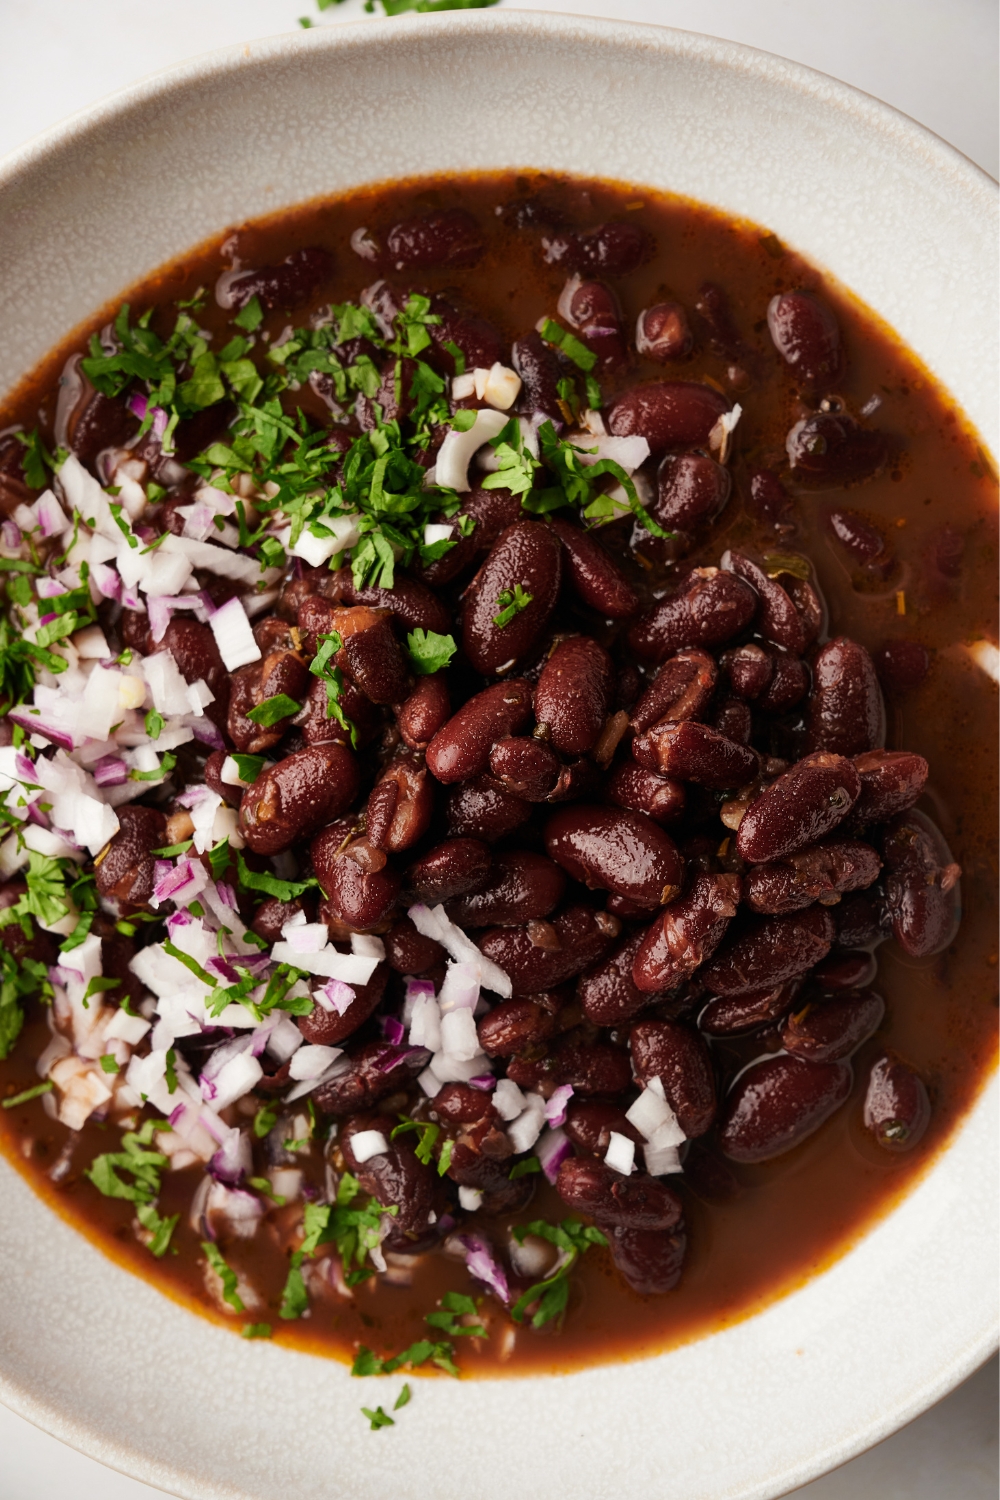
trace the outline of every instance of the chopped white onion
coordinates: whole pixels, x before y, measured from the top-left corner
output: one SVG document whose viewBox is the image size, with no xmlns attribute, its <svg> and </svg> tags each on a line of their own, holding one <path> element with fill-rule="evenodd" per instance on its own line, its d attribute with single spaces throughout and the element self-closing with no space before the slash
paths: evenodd
<svg viewBox="0 0 1000 1500">
<path fill-rule="evenodd" d="M 515 1120 L 526 1107 L 527 1102 L 525 1096 L 520 1089 L 512 1080 L 504 1078 L 498 1081 L 491 1097 L 494 1106 L 501 1118 L 507 1121 Z"/>
<path fill-rule="evenodd" d="M 469 1212 L 475 1212 L 480 1208 L 483 1198 L 482 1190 L 460 1185 L 458 1192 L 460 1207 Z"/>
<path fill-rule="evenodd" d="M 477 412 L 473 426 L 465 431 L 449 430 L 438 452 L 435 468 L 435 482 L 440 486 L 465 493 L 471 489 L 468 473 L 468 466 L 474 454 L 485 443 L 497 437 L 508 420 L 502 412 L 490 409 L 482 409 Z"/>
<path fill-rule="evenodd" d="M 350 1143 L 351 1152 L 360 1165 L 376 1156 L 387 1154 L 389 1147 L 384 1135 L 380 1131 L 372 1129 L 360 1131 L 350 1137 Z"/>
<path fill-rule="evenodd" d="M 244 665 L 261 660 L 262 654 L 258 646 L 241 600 L 236 596 L 214 611 L 208 621 L 227 670 L 234 671 Z"/>
<path fill-rule="evenodd" d="M 343 1049 L 322 1045 L 306 1044 L 299 1047 L 293 1054 L 289 1063 L 290 1076 L 297 1081 L 318 1079 L 342 1053 Z"/>
<path fill-rule="evenodd" d="M 627 1137 L 615 1131 L 610 1131 L 609 1143 L 604 1160 L 606 1165 L 626 1176 L 630 1175 L 634 1169 L 635 1143 Z"/>
<path fill-rule="evenodd" d="M 274 944 L 270 957 L 277 963 L 286 963 L 303 971 L 327 978 L 337 978 L 350 985 L 364 985 L 368 983 L 378 963 L 377 959 L 343 954 L 330 946 L 317 953 L 299 953 L 287 941 Z"/>
<path fill-rule="evenodd" d="M 435 1053 L 442 1049 L 441 1021 L 438 1003 L 435 996 L 421 996 L 416 998 L 413 1004 L 408 1040 L 411 1045 L 425 1047 Z"/>
<path fill-rule="evenodd" d="M 666 1126 L 672 1126 L 677 1138 L 669 1144 L 681 1145 L 685 1137 L 677 1122 L 675 1114 L 660 1092 L 651 1086 L 645 1087 L 626 1113 L 626 1118 L 647 1140 L 651 1140 L 657 1132 Z"/>
<path fill-rule="evenodd" d="M 475 1021 L 470 1009 L 456 1009 L 442 1015 L 440 1025 L 442 1049 L 447 1056 L 457 1061 L 469 1061 L 482 1055 Z"/>
</svg>

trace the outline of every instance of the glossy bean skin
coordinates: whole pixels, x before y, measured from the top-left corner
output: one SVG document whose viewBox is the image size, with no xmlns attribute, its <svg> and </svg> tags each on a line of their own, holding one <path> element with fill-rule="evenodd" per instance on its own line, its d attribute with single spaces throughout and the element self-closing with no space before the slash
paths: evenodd
<svg viewBox="0 0 1000 1500">
<path fill-rule="evenodd" d="M 401 888 L 401 876 L 389 865 L 377 870 L 368 869 L 353 856 L 361 841 L 352 845 L 334 860 L 327 879 L 330 888 L 327 901 L 321 905 L 320 918 L 359 931 L 379 928 L 396 906 Z"/>
<path fill-rule="evenodd" d="M 580 1043 L 564 1038 L 546 1056 L 536 1059 L 528 1056 L 516 1057 L 508 1064 L 507 1076 L 523 1089 L 551 1091 L 555 1087 L 570 1085 L 578 1095 L 614 1095 L 622 1093 L 630 1084 L 631 1072 L 627 1055 L 622 1048 L 605 1042 Z"/>
<path fill-rule="evenodd" d="M 594 747 L 604 725 L 612 697 L 614 670 L 610 656 L 598 643 L 587 636 L 574 636 L 560 642 L 545 663 L 535 692 L 534 709 L 538 726 L 547 726 L 549 741 L 558 752 L 567 756 L 583 755 Z"/>
<path fill-rule="evenodd" d="M 851 820 L 860 825 L 869 822 L 884 822 L 912 806 L 922 792 L 929 773 L 928 763 L 923 757 L 912 752 L 876 750 L 863 753 L 853 758 L 860 780 L 860 792 Z"/>
<path fill-rule="evenodd" d="M 741 632 L 751 622 L 757 607 L 757 596 L 751 588 L 735 575 L 717 570 L 702 570 L 708 576 L 696 576 L 678 593 L 660 602 L 631 628 L 628 635 L 628 646 L 642 661 L 663 662 L 673 651 L 690 646 L 714 647 L 722 644 Z"/>
<path fill-rule="evenodd" d="M 545 743 L 531 736 L 510 736 L 498 741 L 490 752 L 489 767 L 490 773 L 506 791 L 529 802 L 545 801 L 554 791 L 560 778 L 561 766 L 558 759 Z"/>
<path fill-rule="evenodd" d="M 565 1130 L 572 1143 L 583 1153 L 603 1158 L 607 1151 L 612 1131 L 624 1136 L 640 1147 L 645 1139 L 627 1119 L 624 1112 L 618 1105 L 596 1100 L 574 1100 L 567 1107 Z"/>
<path fill-rule="evenodd" d="M 584 1213 L 602 1225 L 634 1229 L 670 1230 L 681 1220 L 682 1206 L 677 1195 L 657 1178 L 637 1172 L 626 1178 L 603 1163 L 583 1158 L 568 1158 L 560 1167 L 555 1186 L 562 1200 L 573 1210 Z"/>
<path fill-rule="evenodd" d="M 766 914 L 781 914 L 806 908 L 814 901 L 828 902 L 833 898 L 853 890 L 864 889 L 874 883 L 881 869 L 881 859 L 869 844 L 854 839 L 833 839 L 820 844 L 810 846 L 771 864 L 757 865 L 746 874 L 744 892 L 746 904 L 755 912 Z"/>
<path fill-rule="evenodd" d="M 545 827 L 545 843 L 548 854 L 574 878 L 593 888 L 610 890 L 642 905 L 654 907 L 671 898 L 681 886 L 682 862 L 674 844 L 667 834 L 644 815 L 621 809 L 576 804 L 560 810 L 550 818 Z"/>
<path fill-rule="evenodd" d="M 811 642 L 807 623 L 802 620 L 790 596 L 780 584 L 744 554 L 730 550 L 723 557 L 724 566 L 740 577 L 754 589 L 759 600 L 755 626 L 765 638 L 794 655 L 800 655 Z"/>
<path fill-rule="evenodd" d="M 367 836 L 374 845 L 390 853 L 400 853 L 416 844 L 428 830 L 433 814 L 434 798 L 433 783 L 425 766 L 413 757 L 397 757 L 386 769 L 369 798 L 367 813 Z M 377 830 L 373 826 L 373 815 L 380 813 Z"/>
<path fill-rule="evenodd" d="M 141 906 L 149 901 L 154 891 L 156 859 L 152 851 L 166 845 L 166 817 L 158 809 L 125 805 L 118 809 L 119 828 L 95 862 L 95 879 L 100 896 L 130 906 Z"/>
<path fill-rule="evenodd" d="M 732 1036 L 756 1030 L 786 1015 L 792 1006 L 801 985 L 800 979 L 735 996 L 722 996 L 709 1001 L 698 1017 L 698 1026 L 703 1033 L 712 1037 Z"/>
<path fill-rule="evenodd" d="M 761 522 L 778 530 L 787 526 L 792 502 L 791 498 L 778 477 L 771 469 L 754 467 L 748 471 L 749 509 Z"/>
<path fill-rule="evenodd" d="M 633 708 L 630 724 L 636 734 L 642 734 L 661 720 L 683 721 L 702 718 L 715 689 L 717 678 L 716 664 L 708 653 L 696 647 L 678 651 L 664 663 Z"/>
<path fill-rule="evenodd" d="M 573 271 L 586 271 L 614 276 L 625 275 L 637 268 L 652 253 L 653 241 L 647 230 L 629 221 L 613 220 L 589 230 L 558 233 L 542 241 L 544 257 L 547 263 L 562 265 Z"/>
<path fill-rule="evenodd" d="M 564 286 L 557 309 L 605 369 L 612 369 L 623 363 L 627 355 L 621 310 L 618 300 L 611 288 L 599 281 L 581 281 L 579 277 L 575 277 Z"/>
<path fill-rule="evenodd" d="M 443 1207 L 443 1193 L 434 1167 L 417 1160 L 413 1135 L 404 1134 L 391 1141 L 392 1130 L 397 1122 L 390 1115 L 355 1115 L 343 1123 L 338 1138 L 348 1169 L 361 1185 L 363 1191 L 371 1195 L 385 1207 L 395 1206 L 399 1209 L 385 1243 L 388 1249 L 405 1252 L 428 1247 L 438 1239 L 440 1231 L 435 1228 L 438 1213 Z M 388 1150 L 359 1164 L 352 1150 L 351 1142 L 356 1133 L 378 1130 L 388 1142 Z"/>
<path fill-rule="evenodd" d="M 924 1135 L 931 1118 L 931 1106 L 926 1087 L 919 1075 L 910 1067 L 892 1054 L 885 1054 L 874 1062 L 870 1073 L 863 1109 L 863 1123 L 883 1149 L 897 1154 L 912 1149 Z"/>
<path fill-rule="evenodd" d="M 544 524 L 526 520 L 509 527 L 498 539 L 466 594 L 462 609 L 462 637 L 464 652 L 475 670 L 489 677 L 528 656 L 542 634 L 556 604 L 560 584 L 562 550 L 558 539 Z M 505 609 L 500 596 L 512 593 L 519 584 L 532 600 L 504 626 L 498 626 L 494 620 Z"/>
<path fill-rule="evenodd" d="M 889 440 L 883 432 L 865 428 L 849 415 L 830 412 L 819 412 L 797 422 L 790 430 L 786 439 L 786 451 L 796 483 L 817 488 L 841 487 L 863 482 L 874 477 L 884 468 L 890 453 Z"/>
<path fill-rule="evenodd" d="M 353 986 L 355 997 L 341 1014 L 327 1010 L 316 1001 L 310 1014 L 296 1018 L 296 1023 L 307 1043 L 331 1046 L 338 1045 L 357 1030 L 376 1009 L 384 994 L 389 972 L 387 964 L 379 963 L 367 984 Z"/>
<path fill-rule="evenodd" d="M 531 817 L 532 803 L 510 793 L 491 776 L 483 776 L 454 787 L 448 797 L 446 814 L 449 831 L 455 838 L 472 838 L 491 843 L 526 823 Z"/>
<path fill-rule="evenodd" d="M 371 586 L 359 588 L 354 585 L 350 568 L 345 568 L 334 574 L 327 574 L 324 583 L 324 593 L 338 604 L 389 610 L 406 630 L 420 628 L 438 633 L 448 633 L 451 628 L 451 617 L 448 608 L 426 584 L 400 570 L 395 570 L 393 589 Z"/>
<path fill-rule="evenodd" d="M 739 824 L 735 846 L 741 858 L 753 863 L 765 863 L 784 858 L 830 834 L 850 813 L 860 794 L 860 779 L 853 763 L 841 755 L 820 752 L 806 757 L 763 790 L 750 805 Z"/>
<path fill-rule="evenodd" d="M 914 957 L 925 957 L 944 951 L 955 938 L 961 918 L 960 870 L 938 826 L 922 812 L 912 809 L 897 816 L 885 827 L 882 843 L 886 872 L 886 899 L 894 937 L 906 953 Z"/>
<path fill-rule="evenodd" d="M 804 661 L 797 657 L 784 654 L 772 653 L 773 671 L 770 681 L 756 700 L 756 707 L 767 713 L 782 714 L 799 704 L 809 691 L 810 685 L 809 671 Z"/>
<path fill-rule="evenodd" d="M 529 996 L 554 989 L 601 960 L 611 947 L 620 930 L 620 921 L 583 905 L 571 905 L 552 919 L 552 925 L 560 945 L 557 949 L 540 947 L 533 942 L 528 927 L 491 929 L 478 939 L 478 945 L 483 953 L 506 971 L 511 979 L 513 997 Z"/>
<path fill-rule="evenodd" d="M 481 232 L 472 215 L 462 208 L 451 208 L 400 221 L 390 229 L 386 238 L 387 258 L 396 270 L 467 266 L 475 264 L 484 252 L 485 245 Z"/>
<path fill-rule="evenodd" d="M 737 995 L 760 989 L 771 988 L 805 973 L 828 954 L 835 932 L 833 919 L 825 908 L 814 906 L 798 914 L 753 919 L 699 971 L 699 976 L 714 994 Z"/>
<path fill-rule="evenodd" d="M 232 676 L 227 718 L 227 730 L 230 740 L 238 751 L 256 754 L 262 753 L 276 745 L 289 726 L 291 715 L 277 721 L 271 726 L 259 725 L 247 717 L 248 713 L 269 698 L 284 694 L 297 703 L 304 698 L 309 686 L 308 665 L 295 650 L 278 649 L 268 653 L 262 661 L 239 668 Z"/>
<path fill-rule="evenodd" d="M 431 312 L 440 322 L 427 325 L 433 346 L 432 360 L 438 370 L 449 377 L 457 373 L 454 356 L 447 344 L 454 344 L 464 357 L 466 369 L 489 368 L 496 362 L 505 361 L 505 343 L 498 329 L 485 318 L 443 295 L 432 297 Z"/>
<path fill-rule="evenodd" d="M 827 524 L 832 534 L 866 576 L 884 581 L 889 577 L 896 565 L 892 549 L 887 546 L 884 536 L 859 512 L 848 509 L 837 509 L 829 514 Z"/>
<path fill-rule="evenodd" d="M 491 749 L 497 741 L 526 729 L 532 718 L 532 686 L 522 679 L 513 679 L 487 688 L 469 699 L 434 735 L 426 751 L 426 763 L 437 780 L 446 784 L 469 780 L 481 774 L 487 768 Z"/>
<path fill-rule="evenodd" d="M 558 1003 L 553 995 L 504 1000 L 478 1022 L 478 1033 L 481 1047 L 490 1057 L 510 1057 L 545 1043 L 556 1034 L 558 1026 Z"/>
<path fill-rule="evenodd" d="M 921 642 L 908 639 L 897 639 L 885 643 L 873 656 L 877 673 L 884 690 L 895 698 L 900 698 L 919 687 L 927 676 L 931 663 L 931 654 Z"/>
<path fill-rule="evenodd" d="M 306 745 L 323 744 L 335 740 L 351 747 L 355 737 L 357 750 L 363 750 L 377 738 L 383 727 L 383 718 L 378 708 L 357 688 L 348 675 L 344 673 L 337 701 L 345 717 L 354 728 L 354 735 L 331 715 L 326 683 L 320 677 L 313 677 L 306 699 L 306 714 L 298 726 Z"/>
<path fill-rule="evenodd" d="M 667 721 L 659 724 L 633 742 L 632 753 L 639 765 L 684 782 L 692 782 L 713 790 L 725 790 L 745 785 L 757 775 L 760 765 L 759 753 L 749 746 L 730 740 L 709 726 L 693 722 L 674 723 Z"/>
<path fill-rule="evenodd" d="M 513 926 L 546 917 L 558 904 L 565 892 L 566 882 L 563 872 L 552 861 L 530 851 L 500 852 L 495 858 L 486 883 L 478 891 L 451 899 L 447 908 L 449 916 L 461 927 Z"/>
<path fill-rule="evenodd" d="M 835 993 L 848 989 L 865 989 L 874 981 L 877 971 L 877 962 L 873 954 L 862 950 L 855 952 L 834 952 L 810 973 L 810 983 L 816 985 L 823 993 Z"/>
<path fill-rule="evenodd" d="M 721 664 L 727 674 L 734 693 L 744 700 L 752 701 L 758 698 L 769 685 L 774 674 L 774 658 L 756 643 L 748 643 L 724 653 L 721 659 Z"/>
<path fill-rule="evenodd" d="M 309 300 L 322 282 L 329 278 L 333 269 L 333 257 L 324 247 L 306 247 L 292 252 L 281 264 L 256 269 L 224 272 L 217 282 L 215 293 L 217 304 L 224 309 L 241 309 L 256 296 L 265 309 L 291 309 Z"/>
<path fill-rule="evenodd" d="M 313 1095 L 317 1106 L 321 1111 L 338 1117 L 373 1108 L 384 1098 L 408 1086 L 425 1065 L 429 1054 L 424 1050 L 372 1041 L 351 1053 L 348 1069 L 319 1087 Z"/>
<path fill-rule="evenodd" d="M 849 1057 L 879 1028 L 886 1008 L 881 997 L 870 991 L 853 991 L 808 1004 L 804 1009 L 792 1012 L 783 1023 L 780 1033 L 782 1043 L 787 1052 L 814 1062 L 829 1062 Z"/>
<path fill-rule="evenodd" d="M 613 770 L 606 780 L 604 789 L 609 801 L 618 806 L 643 813 L 661 826 L 666 827 L 680 819 L 685 808 L 685 794 L 681 783 L 642 768 L 631 761 L 625 761 Z"/>
<path fill-rule="evenodd" d="M 723 1103 L 718 1134 L 719 1143 L 725 1155 L 737 1162 L 752 1163 L 768 1160 L 793 1148 L 813 1133 L 845 1102 L 852 1085 L 852 1070 L 846 1061 L 815 1063 L 790 1055 L 778 1055 L 753 1063 L 738 1078 Z"/>
<path fill-rule="evenodd" d="M 876 892 L 867 892 L 848 897 L 835 908 L 838 947 L 849 950 L 873 948 L 886 940 L 889 935 L 890 920 L 883 897 Z"/>
<path fill-rule="evenodd" d="M 661 363 L 683 359 L 692 351 L 694 341 L 687 315 L 681 303 L 671 301 L 656 304 L 640 312 L 637 320 L 635 336 L 636 349 L 639 354 Z"/>
<path fill-rule="evenodd" d="M 312 906 L 307 909 L 301 897 L 287 902 L 271 896 L 265 899 L 256 910 L 251 925 L 251 930 L 271 945 L 281 939 L 282 927 L 301 912 L 305 915 L 307 920 L 311 920 Z"/>
<path fill-rule="evenodd" d="M 461 575 L 479 559 L 485 557 L 504 530 L 519 520 L 522 515 L 520 497 L 503 488 L 486 490 L 476 487 L 464 499 L 461 511 L 450 518 L 441 513 L 437 520 L 457 523 L 453 535 L 456 544 L 440 558 L 418 569 L 420 578 L 434 588 L 440 588 Z M 473 523 L 470 535 L 462 536 L 456 528 L 463 515 Z"/>
<path fill-rule="evenodd" d="M 728 469 L 702 453 L 668 454 L 662 460 L 657 473 L 657 493 L 652 509 L 655 518 L 665 529 L 693 534 L 716 519 L 724 509 L 731 495 L 732 481 Z"/>
<path fill-rule="evenodd" d="M 753 731 L 753 719 L 748 705 L 740 699 L 727 696 L 718 703 L 710 719 L 710 725 L 726 738 L 742 745 L 749 745 Z"/>
<path fill-rule="evenodd" d="M 607 1235 L 611 1255 L 616 1267 L 634 1291 L 645 1296 L 661 1295 L 674 1289 L 680 1280 L 686 1249 L 686 1237 L 682 1224 L 672 1233 L 653 1230 L 630 1229 L 619 1227 L 609 1228 Z"/>
<path fill-rule="evenodd" d="M 387 965 L 395 972 L 406 975 L 419 975 L 445 962 L 445 950 L 436 941 L 421 934 L 407 917 L 402 917 L 395 921 L 384 936 Z"/>
<path fill-rule="evenodd" d="M 843 368 L 843 355 L 838 320 L 827 304 L 808 291 L 793 290 L 776 294 L 770 301 L 767 311 L 768 328 L 776 349 L 789 366 L 804 390 L 828 390 L 835 383 Z"/>
<path fill-rule="evenodd" d="M 838 637 L 821 647 L 813 662 L 813 686 L 807 709 L 805 745 L 807 751 L 824 750 L 851 757 L 883 747 L 885 739 L 885 710 L 881 690 L 871 657 L 863 647 L 845 637 Z"/>
<path fill-rule="evenodd" d="M 563 422 L 564 416 L 559 404 L 558 387 L 562 374 L 558 359 L 553 349 L 543 341 L 535 329 L 514 343 L 511 352 L 511 364 L 522 381 L 521 402 L 526 412 L 541 411 L 554 422 Z"/>
<path fill-rule="evenodd" d="M 205 783 L 209 789 L 219 795 L 228 806 L 238 809 L 244 788 L 221 781 L 221 771 L 227 757 L 225 750 L 214 750 L 205 762 L 204 775 Z"/>
<path fill-rule="evenodd" d="M 717 1110 L 716 1090 L 711 1058 L 706 1044 L 697 1030 L 678 1020 L 643 1020 L 634 1024 L 630 1030 L 629 1045 L 636 1077 L 646 1086 L 654 1078 L 660 1079 L 666 1099 L 686 1136 L 692 1138 L 702 1135 L 712 1126 Z"/>
<path fill-rule="evenodd" d="M 655 998 L 637 986 L 633 978 L 633 966 L 644 935 L 640 929 L 630 935 L 602 962 L 587 970 L 578 980 L 575 993 L 576 999 L 588 1021 L 599 1026 L 616 1026 L 628 1020 Z"/>
<path fill-rule="evenodd" d="M 704 446 L 719 417 L 728 411 L 728 401 L 711 387 L 694 382 L 674 382 L 652 382 L 634 387 L 618 398 L 607 418 L 608 431 L 615 436 L 640 436 L 646 438 L 653 457 L 661 457 L 668 449 Z"/>
<path fill-rule="evenodd" d="M 571 586 L 582 602 L 609 619 L 625 619 L 636 613 L 639 607 L 638 597 L 617 566 L 594 537 L 564 518 L 557 515 L 548 518 L 547 524 L 563 544 L 565 569 Z"/>
<path fill-rule="evenodd" d="M 243 794 L 239 814 L 240 830 L 249 847 L 259 854 L 273 854 L 290 847 L 298 840 L 309 836 L 349 808 L 356 798 L 361 783 L 356 759 L 343 744 L 334 741 L 309 747 L 288 756 L 263 772 Z"/>
<path fill-rule="evenodd" d="M 338 665 L 347 671 L 360 689 L 375 704 L 398 703 L 407 691 L 409 675 L 400 647 L 393 633 L 389 615 L 361 605 L 347 611 L 335 611 L 333 627 L 342 636 L 343 644 L 335 659 Z M 356 620 L 361 628 L 353 628 Z"/>
<path fill-rule="evenodd" d="M 424 750 L 433 738 L 451 716 L 450 697 L 445 673 L 440 671 L 421 678 L 396 712 L 397 725 L 404 743 L 413 751 Z"/>
<path fill-rule="evenodd" d="M 230 688 L 230 675 L 224 665 L 214 636 L 209 627 L 183 615 L 175 615 L 169 622 L 160 647 L 169 651 L 186 682 L 192 683 L 203 679 L 215 695 L 215 701 L 207 706 L 206 715 L 224 729 Z"/>
<path fill-rule="evenodd" d="M 647 995 L 673 988 L 696 971 L 716 950 L 737 910 L 741 895 L 741 877 L 731 874 L 701 874 L 696 876 L 686 895 L 671 903 L 642 936 L 633 961 L 632 977 L 637 989 Z"/>
</svg>

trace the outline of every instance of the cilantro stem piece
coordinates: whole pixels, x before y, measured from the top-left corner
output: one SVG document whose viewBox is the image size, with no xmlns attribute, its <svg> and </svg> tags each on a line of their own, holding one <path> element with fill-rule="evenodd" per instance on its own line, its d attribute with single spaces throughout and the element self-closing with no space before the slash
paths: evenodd
<svg viewBox="0 0 1000 1500">
<path fill-rule="evenodd" d="M 388 1426 L 395 1425 L 394 1418 L 385 1413 L 381 1405 L 373 1410 L 367 1407 L 361 1407 L 362 1414 L 370 1421 L 370 1430 L 377 1430 Z"/>
<path fill-rule="evenodd" d="M 259 1323 L 250 1323 L 244 1324 L 241 1332 L 241 1336 L 247 1339 L 266 1339 L 272 1337 L 272 1325 L 265 1322 Z"/>
<path fill-rule="evenodd" d="M 2 1101 L 2 1108 L 9 1109 L 17 1107 L 53 1090 L 54 1086 L 52 1080 L 46 1080 L 15 1095 Z"/>
<path fill-rule="evenodd" d="M 521 584 L 516 584 L 513 590 L 502 590 L 497 599 L 497 603 L 501 611 L 493 617 L 493 623 L 502 629 L 513 620 L 517 614 L 526 609 L 533 599 L 533 595 L 525 591 Z"/>
<path fill-rule="evenodd" d="M 266 872 L 254 872 L 249 869 L 241 851 L 236 851 L 236 858 L 239 883 L 244 889 L 258 891 L 284 901 L 291 901 L 302 895 L 307 890 L 318 887 L 318 881 L 314 878 L 299 882 L 284 881 Z"/>
<path fill-rule="evenodd" d="M 245 1312 L 245 1306 L 238 1292 L 238 1277 L 235 1271 L 229 1266 L 216 1245 L 207 1240 L 201 1242 L 201 1247 L 210 1266 L 219 1275 L 223 1289 L 223 1300 L 237 1312 Z"/>
</svg>

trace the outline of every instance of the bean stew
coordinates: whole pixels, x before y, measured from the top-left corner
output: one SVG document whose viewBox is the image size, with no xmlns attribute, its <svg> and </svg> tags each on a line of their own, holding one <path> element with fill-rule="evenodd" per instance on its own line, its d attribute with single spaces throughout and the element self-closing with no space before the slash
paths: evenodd
<svg viewBox="0 0 1000 1500">
<path fill-rule="evenodd" d="M 840 1256 L 912 1183 L 952 1134 L 996 1056 L 997 490 L 991 462 L 945 392 L 872 313 L 767 232 L 686 201 L 622 185 L 528 173 L 392 183 L 242 226 L 153 276 L 67 342 L 8 400 L 0 425 L 0 694 L 0 1145 L 48 1202 L 122 1263 L 235 1330 L 337 1355 L 359 1373 L 548 1371 L 653 1353 L 751 1314 Z"/>
</svg>

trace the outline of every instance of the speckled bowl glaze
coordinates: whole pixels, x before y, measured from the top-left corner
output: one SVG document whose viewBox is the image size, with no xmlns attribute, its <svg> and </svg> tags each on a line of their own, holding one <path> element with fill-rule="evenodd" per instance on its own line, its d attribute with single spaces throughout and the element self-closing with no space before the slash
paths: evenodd
<svg viewBox="0 0 1000 1500">
<path fill-rule="evenodd" d="M 996 206 L 994 184 L 956 152 L 893 110 L 828 78 L 761 52 L 681 32 L 553 16 L 482 12 L 319 29 L 227 50 L 164 73 L 72 119 L 0 165 L 0 389 L 6 389 L 91 311 L 139 277 L 230 223 L 370 181 L 418 173 L 529 166 L 607 176 L 680 192 L 760 223 L 834 273 L 893 325 L 958 399 L 989 445 L 996 449 Z M 559 1377 L 418 1384 L 419 1399 L 391 1432 L 372 1437 L 358 1413 L 362 1400 L 393 1400 L 400 1379 L 363 1387 L 340 1364 L 241 1339 L 191 1314 L 106 1259 L 38 1200 L 15 1171 L 0 1161 L 0 1397 L 15 1410 L 94 1457 L 173 1493 L 202 1500 L 348 1500 L 493 1500 L 549 1492 L 606 1500 L 626 1492 L 671 1500 L 764 1500 L 804 1483 L 887 1435 L 947 1392 L 991 1352 L 996 1334 L 995 1222 L 997 1088 L 992 1084 L 918 1187 L 832 1267 L 757 1316 L 655 1359 Z"/>
</svg>

